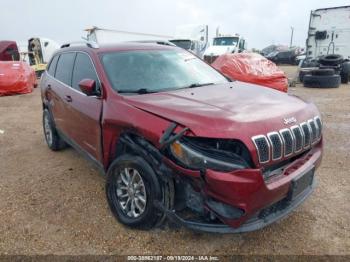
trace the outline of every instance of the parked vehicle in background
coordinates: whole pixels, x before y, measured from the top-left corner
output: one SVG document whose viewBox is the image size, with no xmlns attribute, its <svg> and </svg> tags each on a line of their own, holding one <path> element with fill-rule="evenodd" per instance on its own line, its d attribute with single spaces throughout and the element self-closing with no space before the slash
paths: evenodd
<svg viewBox="0 0 350 262">
<path fill-rule="evenodd" d="M 300 205 L 312 192 L 315 186 L 315 169 L 320 165 L 322 153 L 322 121 L 315 105 L 288 94 L 238 81 L 231 82 L 216 70 L 193 54 L 177 47 L 155 44 L 123 43 L 99 47 L 90 43 L 83 45 L 71 46 L 67 44 L 54 55 L 40 83 L 43 109 L 43 124 L 45 139 L 50 149 L 59 150 L 69 144 L 97 166 L 106 177 L 106 196 L 112 212 L 120 222 L 130 227 L 148 229 L 161 224 L 166 218 L 193 229 L 211 232 L 242 232 L 256 230 L 283 218 Z"/>
<path fill-rule="evenodd" d="M 222 55 L 217 58 L 211 65 L 220 72 L 231 79 L 255 84 L 259 85 L 259 86 L 272 88 L 278 90 L 282 92 L 288 92 L 288 79 L 284 72 L 280 69 L 274 63 L 257 53 L 253 53 L 245 52 L 246 53 L 226 54 Z"/>
<path fill-rule="evenodd" d="M 307 40 L 306 41 L 306 57 L 301 66 L 299 78 L 303 81 L 305 80 L 304 75 L 310 75 L 306 78 L 311 80 L 305 85 L 309 86 L 309 82 L 314 86 L 327 87 L 329 81 L 333 82 L 331 87 L 335 87 L 339 86 L 339 77 L 342 83 L 348 83 L 350 76 L 350 24 L 349 22 L 350 6 L 342 6 L 338 7 L 324 8 L 311 11 Z M 318 71 L 312 74 L 310 68 L 316 68 Z M 333 80 L 326 76 L 330 74 Z M 340 75 L 338 77 L 334 75 Z"/>
<path fill-rule="evenodd" d="M 18 61 L 20 58 L 18 47 L 16 42 L 14 41 L 0 41 L 0 61 Z"/>
<path fill-rule="evenodd" d="M 297 53 L 295 48 L 291 49 L 283 51 L 276 51 L 272 52 L 265 57 L 270 60 L 276 64 L 288 64 L 295 65 L 296 63 L 296 61 Z"/>
<path fill-rule="evenodd" d="M 228 53 L 240 53 L 246 50 L 247 48 L 247 43 L 245 39 L 241 36 L 237 34 L 233 36 L 229 35 L 220 35 L 213 38 L 213 40 L 212 45 L 207 48 L 204 53 L 204 59 L 206 62 L 210 64 L 215 61 L 216 58 L 221 55 Z"/>
<path fill-rule="evenodd" d="M 169 40 L 171 42 L 178 46 L 195 54 L 199 57 L 203 57 L 204 52 L 208 45 L 208 25 L 185 25 L 181 26 L 177 26 L 174 38 Z"/>
<path fill-rule="evenodd" d="M 261 55 L 265 56 L 265 57 L 274 52 L 283 51 L 285 51 L 289 49 L 287 46 L 281 45 L 272 45 L 268 46 L 261 50 Z"/>
</svg>

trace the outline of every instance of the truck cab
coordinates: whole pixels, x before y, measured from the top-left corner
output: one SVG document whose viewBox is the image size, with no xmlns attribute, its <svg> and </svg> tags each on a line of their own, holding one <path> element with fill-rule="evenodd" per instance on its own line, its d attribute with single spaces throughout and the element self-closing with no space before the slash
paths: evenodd
<svg viewBox="0 0 350 262">
<path fill-rule="evenodd" d="M 168 40 L 177 46 L 182 48 L 202 58 L 205 50 L 208 45 L 208 25 L 184 25 L 176 27 L 175 38 Z"/>
<path fill-rule="evenodd" d="M 245 39 L 241 36 L 237 34 L 233 35 L 235 36 L 227 35 L 214 37 L 212 45 L 205 50 L 204 55 L 204 60 L 210 64 L 215 61 L 216 58 L 221 55 L 227 53 L 239 53 L 245 51 L 247 48 L 247 43 Z"/>
</svg>

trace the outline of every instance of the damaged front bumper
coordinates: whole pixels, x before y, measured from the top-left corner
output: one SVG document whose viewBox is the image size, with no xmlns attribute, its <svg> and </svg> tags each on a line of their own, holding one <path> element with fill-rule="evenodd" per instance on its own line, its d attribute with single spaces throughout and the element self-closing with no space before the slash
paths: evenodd
<svg viewBox="0 0 350 262">
<path fill-rule="evenodd" d="M 314 190 L 316 183 L 314 176 L 314 171 L 320 164 L 322 156 L 322 145 L 321 143 L 302 156 L 286 166 L 281 174 L 267 181 L 263 179 L 263 171 L 260 169 L 251 169 L 243 170 L 231 173 L 222 173 L 211 170 L 207 170 L 204 178 L 205 182 L 201 189 L 201 193 L 204 197 L 204 205 L 209 214 L 214 214 L 217 220 L 205 219 L 187 219 L 182 217 L 178 211 L 162 209 L 171 221 L 193 230 L 216 233 L 239 233 L 252 231 L 260 229 L 287 216 L 307 199 Z M 302 190 L 293 195 L 296 181 L 302 181 L 301 177 L 306 177 L 307 173 L 309 177 L 307 184 Z M 220 212 L 207 203 L 212 199 L 217 203 L 223 203 L 226 207 L 230 207 L 233 209 L 226 208 L 226 211 Z M 195 180 L 200 179 L 195 172 L 191 171 L 187 175 L 185 170 L 176 166 L 172 166 L 173 169 L 181 170 L 181 175 L 190 176 Z M 234 215 L 230 216 L 224 215 L 227 210 Z M 239 215 L 233 210 L 244 211 Z"/>
<path fill-rule="evenodd" d="M 315 179 L 313 184 L 304 192 L 291 202 L 286 199 L 281 201 L 267 208 L 262 210 L 259 214 L 267 211 L 268 214 L 262 217 L 258 215 L 250 219 L 245 223 L 238 228 L 234 228 L 226 224 L 212 223 L 198 222 L 184 219 L 177 215 L 175 211 L 167 210 L 163 210 L 166 214 L 169 219 L 174 222 L 185 227 L 195 231 L 207 232 L 212 233 L 241 233 L 253 231 L 263 228 L 277 221 L 282 219 L 287 216 L 307 199 L 311 194 L 314 190 L 316 183 Z M 277 205 L 285 206 L 283 209 L 279 209 Z M 269 209 L 272 211 L 268 211 Z"/>
</svg>

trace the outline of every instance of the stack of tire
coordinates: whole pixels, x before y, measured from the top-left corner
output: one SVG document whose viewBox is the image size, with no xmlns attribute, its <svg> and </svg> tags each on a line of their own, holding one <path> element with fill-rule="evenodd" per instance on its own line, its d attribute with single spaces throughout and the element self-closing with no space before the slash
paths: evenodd
<svg viewBox="0 0 350 262">
<path fill-rule="evenodd" d="M 342 56 L 335 54 L 327 55 L 319 58 L 319 68 L 311 70 L 307 74 L 302 76 L 302 81 L 305 87 L 326 88 L 335 88 L 339 87 L 341 83 L 345 84 L 349 82 L 350 72 L 350 61 L 344 60 Z"/>
</svg>

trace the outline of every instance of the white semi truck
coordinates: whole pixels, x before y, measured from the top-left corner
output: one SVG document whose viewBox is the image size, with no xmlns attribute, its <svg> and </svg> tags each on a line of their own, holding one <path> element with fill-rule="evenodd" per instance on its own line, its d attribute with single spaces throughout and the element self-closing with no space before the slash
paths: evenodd
<svg viewBox="0 0 350 262">
<path fill-rule="evenodd" d="M 240 35 L 239 34 L 231 35 L 223 35 L 217 34 L 217 36 L 213 38 L 213 40 L 212 45 L 207 48 L 204 53 L 204 60 L 209 63 L 210 63 L 214 62 L 217 57 L 226 53 L 239 53 L 245 51 L 247 48 L 247 43 L 245 39 Z"/>
</svg>

